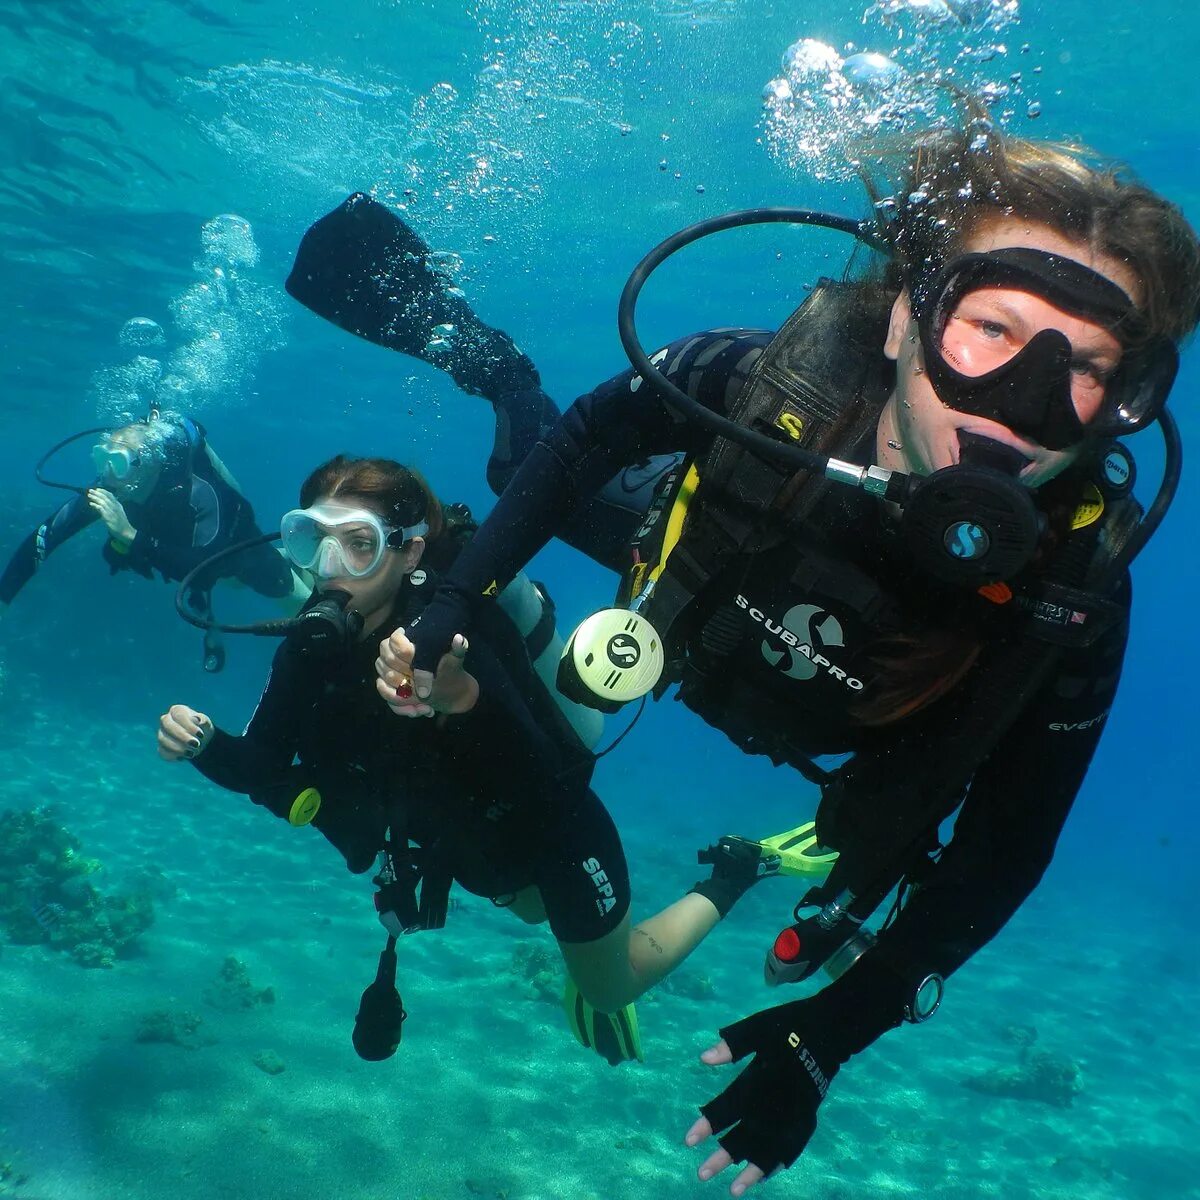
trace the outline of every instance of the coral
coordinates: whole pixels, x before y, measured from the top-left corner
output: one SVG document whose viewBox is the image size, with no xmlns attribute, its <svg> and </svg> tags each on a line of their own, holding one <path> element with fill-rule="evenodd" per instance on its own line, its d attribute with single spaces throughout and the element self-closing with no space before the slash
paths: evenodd
<svg viewBox="0 0 1200 1200">
<path fill-rule="evenodd" d="M 470 1177 L 463 1179 L 464 1188 L 469 1195 L 483 1197 L 487 1200 L 508 1200 L 512 1188 L 499 1185 L 493 1181 L 485 1181 Z"/>
<path fill-rule="evenodd" d="M 980 1093 L 1045 1103 L 1055 1107 L 1069 1107 L 1082 1089 L 1079 1065 L 1068 1057 L 1033 1048 L 1030 1042 L 1022 1042 L 1018 1066 L 997 1068 L 963 1080 L 963 1086 Z"/>
<path fill-rule="evenodd" d="M 79 842 L 56 818 L 52 810 L 42 807 L 0 814 L 0 927 L 15 944 L 45 944 L 69 954 L 86 967 L 112 967 L 120 953 L 149 928 L 155 918 L 150 896 L 140 891 L 121 894 L 103 892 L 90 881 L 102 864 L 82 854 Z"/>
<path fill-rule="evenodd" d="M 276 1052 L 268 1049 L 261 1051 L 255 1055 L 253 1062 L 256 1067 L 265 1073 L 272 1076 L 280 1074 L 286 1069 L 282 1060 Z"/>
<path fill-rule="evenodd" d="M 708 1001 L 716 995 L 716 988 L 710 976 L 698 973 L 689 969 L 685 968 L 667 976 L 659 982 L 656 990 L 695 1001 Z"/>
<path fill-rule="evenodd" d="M 1053 1158 L 1050 1163 L 1051 1168 L 1063 1178 L 1086 1185 L 1098 1180 L 1107 1183 L 1112 1182 L 1115 1172 L 1111 1162 L 1101 1155 L 1074 1150 L 1070 1150 Z"/>
<path fill-rule="evenodd" d="M 275 995 L 272 988 L 255 988 L 252 984 L 246 967 L 238 958 L 229 955 L 225 960 L 213 982 L 203 993 L 203 999 L 211 1006 L 224 1011 L 244 1011 L 263 1005 L 275 1004 Z"/>
<path fill-rule="evenodd" d="M 213 1040 L 203 1029 L 203 1018 L 189 1011 L 160 1009 L 147 1012 L 141 1016 L 135 1038 L 136 1042 L 169 1044 L 191 1049 L 213 1044 Z"/>
<path fill-rule="evenodd" d="M 513 948 L 511 970 L 516 978 L 526 984 L 530 998 L 559 1004 L 563 993 L 563 968 L 560 956 L 546 945 L 540 942 L 522 941 Z"/>
<path fill-rule="evenodd" d="M 1017 1047 L 1022 1056 L 1037 1041 L 1038 1033 L 1036 1027 L 1019 1024 L 1011 1024 L 1001 1029 L 1001 1036 L 1004 1040 Z"/>
</svg>

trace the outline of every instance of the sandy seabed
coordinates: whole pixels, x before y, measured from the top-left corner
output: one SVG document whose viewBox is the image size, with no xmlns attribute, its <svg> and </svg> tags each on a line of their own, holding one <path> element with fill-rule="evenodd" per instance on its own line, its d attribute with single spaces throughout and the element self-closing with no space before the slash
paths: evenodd
<svg viewBox="0 0 1200 1200">
<path fill-rule="evenodd" d="M 524 926 L 483 900 L 462 895 L 446 929 L 402 942 L 400 984 L 409 1016 L 399 1054 L 381 1065 L 358 1061 L 349 1036 L 360 992 L 372 978 L 383 937 L 372 916 L 369 880 L 349 876 L 315 832 L 291 830 L 246 802 L 155 760 L 144 732 L 92 723 L 82 732 L 44 721 L 36 755 L 19 745 L 0 749 L 6 808 L 49 802 L 104 867 L 96 882 L 116 888 L 151 867 L 160 876 L 156 923 L 112 970 L 89 970 L 42 945 L 0 947 L 0 1157 L 0 1193 L 30 1200 L 103 1200 L 338 1197 L 347 1200 L 670 1200 L 727 1195 L 725 1186 L 695 1180 L 701 1153 L 683 1148 L 681 1134 L 730 1072 L 708 1069 L 696 1059 L 719 1025 L 784 998 L 761 985 L 761 955 L 792 904 L 789 880 L 757 888 L 669 983 L 638 1003 L 647 1063 L 613 1069 L 572 1041 L 554 997 L 523 968 L 533 948 L 555 949 L 547 933 Z M 1200 1033 L 1196 1032 L 1200 977 L 1191 932 L 1161 918 L 1141 922 L 1107 893 L 1108 921 L 1051 880 L 949 987 L 943 1012 L 926 1026 L 893 1032 L 840 1073 L 822 1110 L 818 1134 L 798 1165 L 762 1191 L 817 1200 L 1002 1197 L 1006 1200 L 1183 1200 L 1200 1197 Z M 647 815 L 623 824 L 640 912 L 668 901 L 693 879 L 687 829 L 664 842 Z M 1079 1070 L 1070 1104 L 982 1093 L 965 1082 L 1014 1070 L 1032 1028 L 1039 1048 Z M 271 987 L 275 1002 L 236 1010 L 205 999 L 227 957 L 240 959 L 256 987 Z M 201 1018 L 183 1045 L 136 1040 L 147 1014 L 162 1010 Z"/>
</svg>

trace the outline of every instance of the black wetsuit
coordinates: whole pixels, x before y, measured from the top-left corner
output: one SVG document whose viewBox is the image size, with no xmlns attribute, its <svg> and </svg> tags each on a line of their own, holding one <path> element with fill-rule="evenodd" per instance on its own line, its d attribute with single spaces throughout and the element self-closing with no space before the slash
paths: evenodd
<svg viewBox="0 0 1200 1200">
<path fill-rule="evenodd" d="M 589 942 L 615 929 L 630 907 L 629 877 L 618 833 L 602 803 L 589 787 L 593 759 L 576 738 L 534 672 L 518 630 L 497 607 L 472 638 L 465 666 L 480 682 L 479 702 L 470 713 L 435 721 L 412 721 L 394 716 L 375 692 L 375 664 L 380 640 L 421 606 L 420 591 L 432 591 L 432 580 L 421 588 L 405 582 L 390 622 L 335 662 L 304 656 L 287 641 L 280 646 L 258 705 L 241 737 L 218 730 L 194 765 L 213 782 L 272 806 L 280 816 L 303 786 L 317 785 L 323 800 L 314 824 L 342 851 L 353 870 L 369 870 L 389 825 L 394 839 L 411 839 L 469 892 L 498 899 L 532 885 L 539 887 L 551 928 L 561 942 Z"/>
<path fill-rule="evenodd" d="M 983 600 L 915 575 L 877 503 L 849 489 L 830 489 L 802 541 L 729 564 L 681 618 L 690 661 L 702 658 L 701 634 L 711 613 L 726 612 L 719 669 L 680 697 L 745 750 L 801 765 L 803 754 L 857 751 L 845 781 L 855 815 L 887 831 L 889 793 L 902 783 L 919 792 L 922 775 L 938 771 L 939 743 L 952 728 L 963 697 L 985 674 L 977 667 L 944 699 L 892 724 L 870 727 L 856 716 L 857 707 L 870 698 L 880 672 L 871 655 L 882 639 L 975 621 L 985 643 L 1003 633 Z M 995 935 L 1040 879 L 1091 759 L 1117 686 L 1128 626 L 1123 620 L 1090 648 L 1063 653 L 1048 681 L 1028 702 L 994 751 L 956 790 L 971 786 L 950 842 L 880 942 L 904 975 L 949 974 Z M 507 580 L 624 464 L 673 449 L 700 458 L 711 443 L 711 434 L 674 418 L 630 371 L 583 395 L 527 459 L 411 634 L 418 647 L 418 666 L 429 666 L 453 632 L 467 631 L 488 583 Z M 660 369 L 710 409 L 726 411 L 771 335 L 764 331 L 723 330 L 683 339 L 669 347 Z M 839 456 L 874 462 L 872 446 L 844 447 Z M 1117 590 L 1127 610 L 1130 587 L 1126 578 Z"/>
<path fill-rule="evenodd" d="M 178 442 L 151 495 L 140 501 L 119 498 L 137 535 L 128 545 L 107 539 L 102 552 L 112 571 L 128 569 L 150 578 L 156 570 L 167 581 L 178 581 L 200 563 L 224 548 L 261 535 L 250 502 L 230 485 L 214 467 L 206 451 L 204 430 L 186 418 L 180 424 Z M 0 603 L 11 603 L 42 563 L 60 545 L 99 519 L 84 494 L 76 494 L 21 543 L 0 578 Z M 234 577 L 261 594 L 272 597 L 286 597 L 294 587 L 290 568 L 274 548 L 265 544 L 232 556 L 212 575 L 195 581 L 202 594 L 220 577 Z M 104 487 L 102 480 L 92 486 Z"/>
</svg>

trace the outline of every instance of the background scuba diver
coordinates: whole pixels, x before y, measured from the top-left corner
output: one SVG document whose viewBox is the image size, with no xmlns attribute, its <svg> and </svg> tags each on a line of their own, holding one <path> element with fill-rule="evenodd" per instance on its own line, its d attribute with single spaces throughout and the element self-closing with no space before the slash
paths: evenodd
<svg viewBox="0 0 1200 1200">
<path fill-rule="evenodd" d="M 158 751 L 167 760 L 191 759 L 209 780 L 250 797 L 293 824 L 313 823 L 343 855 L 352 872 L 367 871 L 386 847 L 394 879 L 410 882 L 400 928 L 441 926 L 450 882 L 505 904 L 526 922 L 548 921 L 580 995 L 569 994 L 568 1017 L 577 1037 L 614 1062 L 641 1055 L 632 1001 L 685 957 L 716 922 L 709 905 L 691 894 L 631 930 L 629 875 L 618 833 L 589 783 L 595 762 L 532 667 L 522 635 L 499 606 L 492 606 L 470 642 L 455 638 L 443 661 L 435 702 L 447 717 L 420 727 L 394 719 L 375 691 L 378 642 L 416 615 L 475 528 L 461 509 L 444 509 L 417 474 L 389 460 L 337 458 L 317 469 L 301 488 L 301 507 L 282 519 L 283 546 L 295 565 L 317 573 L 313 605 L 337 595 L 347 615 L 347 637 L 325 656 L 290 638 L 280 646 L 258 705 L 242 736 L 230 736 L 195 709 L 176 704 L 159 720 Z M 420 904 L 412 896 L 417 872 L 422 876 Z M 319 792 L 319 808 L 311 812 L 312 788 Z"/>
<path fill-rule="evenodd" d="M 528 458 L 409 634 L 415 651 L 388 670 L 413 673 L 416 694 L 399 706 L 418 717 L 437 705 L 430 672 L 452 636 L 468 633 L 491 592 L 532 556 L 623 462 L 678 448 L 700 465 L 700 485 L 669 567 L 680 617 L 669 631 L 684 702 L 744 749 L 792 765 L 823 784 L 817 831 L 841 856 L 817 902 L 853 928 L 884 896 L 858 887 L 900 860 L 901 895 L 877 941 L 824 991 L 728 1025 L 703 1060 L 713 1066 L 756 1055 L 686 1134 L 691 1146 L 724 1129 L 720 1148 L 699 1169 L 706 1180 L 734 1161 L 750 1161 L 730 1187 L 735 1196 L 804 1151 L 829 1083 L 848 1059 L 904 1020 L 930 1016 L 929 995 L 1004 926 L 1044 873 L 1113 703 L 1126 637 L 1130 589 L 1125 571 L 1098 596 L 1060 584 L 1058 571 L 1116 563 L 1130 517 L 1128 456 L 1105 453 L 1115 433 L 1134 431 L 1153 418 L 1174 377 L 1174 347 L 1200 319 L 1200 246 L 1178 209 L 1116 172 L 1094 170 L 1079 153 L 1002 136 L 981 125 L 919 138 L 883 234 L 894 255 L 881 282 L 822 287 L 797 316 L 797 415 L 824 434 L 822 451 L 923 477 L 959 463 L 974 463 L 1032 488 L 1041 535 L 1031 567 L 978 589 L 944 582 L 916 563 L 889 510 L 864 494 L 805 479 L 774 472 L 770 501 L 782 505 L 773 528 L 764 502 L 745 520 L 763 465 L 735 448 L 723 493 L 703 487 L 729 460 L 730 444 L 669 409 L 628 371 L 580 399 Z M 764 331 L 723 330 L 679 340 L 653 359 L 706 409 L 753 420 L 754 367 L 772 340 Z M 1036 668 L 998 696 L 1006 659 Z M 845 767 L 826 775 L 810 756 L 853 751 Z M 1024 646 L 1052 630 L 1063 646 L 1032 659 Z M 936 829 L 961 804 L 952 839 L 941 848 Z M 1089 619 L 1103 635 L 1070 643 Z M 773 414 L 785 433 L 787 408 Z"/>
<path fill-rule="evenodd" d="M 105 432 L 91 453 L 99 476 L 89 488 L 57 484 L 77 493 L 22 542 L 0 577 L 0 614 L 4 611 L 51 553 L 70 538 L 99 519 L 109 533 L 102 552 L 111 572 L 129 569 L 148 578 L 156 571 L 167 581 L 178 580 L 217 551 L 260 535 L 252 508 L 237 483 L 208 444 L 203 427 L 191 419 L 173 414 L 154 414 L 148 420 Z M 197 578 L 193 605 L 207 610 L 209 591 L 220 577 L 232 578 L 262 595 L 297 607 L 312 589 L 292 572 L 284 558 L 267 544 L 227 557 L 221 572 Z M 225 651 L 216 637 L 205 637 L 204 669 L 221 670 Z"/>
</svg>

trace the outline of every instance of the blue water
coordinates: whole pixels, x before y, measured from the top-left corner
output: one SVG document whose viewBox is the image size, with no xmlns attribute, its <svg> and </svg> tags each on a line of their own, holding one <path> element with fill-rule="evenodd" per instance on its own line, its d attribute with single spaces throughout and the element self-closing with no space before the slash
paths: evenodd
<svg viewBox="0 0 1200 1200">
<path fill-rule="evenodd" d="M 191 348 L 188 404 L 268 525 L 293 502 L 301 477 L 332 452 L 384 453 L 419 464 L 440 494 L 486 512 L 490 412 L 424 365 L 351 340 L 297 308 L 280 286 L 303 229 L 352 190 L 375 190 L 444 251 L 481 316 L 513 334 L 562 403 L 621 368 L 615 301 L 631 265 L 661 236 L 705 214 L 773 202 L 862 211 L 857 184 L 792 167 L 767 150 L 760 94 L 798 37 L 895 52 L 904 40 L 859 0 L 646 2 L 366 0 L 289 4 L 273 0 L 0 0 L 0 556 L 59 502 L 32 479 L 32 462 L 56 439 L 111 417 L 132 352 L 117 339 L 129 317 L 152 317 L 167 333 L 160 357 Z M 353 1058 L 347 1030 L 379 945 L 367 891 L 313 846 L 153 753 L 157 714 L 184 701 L 237 729 L 257 697 L 271 647 L 238 643 L 222 676 L 202 673 L 197 636 L 172 614 L 169 589 L 105 571 L 94 529 L 54 555 L 0 625 L 0 811 L 51 803 L 114 888 L 152 871 L 163 877 L 156 923 L 112 970 L 86 970 L 43 946 L 0 946 L 0 1197 L 183 1197 L 697 1197 L 724 1193 L 720 1183 L 699 1184 L 681 1134 L 716 1086 L 694 1057 L 719 1025 L 771 1002 L 759 983 L 762 952 L 795 901 L 786 882 L 754 891 L 668 987 L 641 1006 L 649 1063 L 615 1072 L 575 1048 L 556 1013 L 514 966 L 514 948 L 553 944 L 468 897 L 443 933 L 406 944 L 401 978 L 411 1018 L 398 1058 L 375 1068 Z M 1195 1115 L 1200 1109 L 1200 971 L 1191 919 L 1198 909 L 1195 716 L 1198 475 L 1190 472 L 1168 523 L 1137 564 L 1134 633 L 1118 703 L 1047 880 L 1000 937 L 955 978 L 936 1022 L 886 1039 L 839 1077 L 810 1150 L 770 1192 L 809 1197 L 1200 1197 Z M 1029 2 L 978 78 L 1011 86 L 1012 129 L 1084 142 L 1123 160 L 1200 222 L 1195 9 L 1164 0 L 1122 7 Z M 601 771 L 598 785 L 625 835 L 639 912 L 653 911 L 691 884 L 695 846 L 730 828 L 760 835 L 809 816 L 815 799 L 798 778 L 744 758 L 675 706 L 656 705 Z M 818 274 L 839 271 L 845 247 L 832 236 L 748 233 L 664 273 L 641 316 L 647 342 L 717 323 L 778 324 Z M 192 289 L 209 276 L 201 229 L 223 212 L 247 219 L 259 251 L 252 300 L 222 310 L 223 356 L 195 347 L 210 335 Z M 1041 1046 L 1080 1065 L 1081 1092 L 1067 1109 L 976 1093 L 966 1078 L 1016 1061 L 1006 1027 L 1036 1026 Z M 552 583 L 565 628 L 608 599 L 612 578 L 556 545 L 535 572 Z M 232 1013 L 202 998 L 229 954 L 278 1002 Z M 158 1008 L 201 1014 L 204 1034 L 188 1047 L 136 1042 L 141 1017 Z M 1187 351 L 1173 403 L 1186 442 L 1197 442 L 1200 355 Z M 268 1049 L 287 1067 L 271 1076 L 253 1058 Z M 1144 475 L 1153 483 L 1156 448 L 1146 434 Z"/>
</svg>

